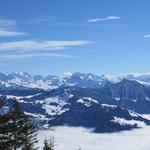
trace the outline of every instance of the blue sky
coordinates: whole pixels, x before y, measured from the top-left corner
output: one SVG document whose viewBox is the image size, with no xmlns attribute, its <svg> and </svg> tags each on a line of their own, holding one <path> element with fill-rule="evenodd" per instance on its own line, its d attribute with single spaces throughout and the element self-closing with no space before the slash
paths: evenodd
<svg viewBox="0 0 150 150">
<path fill-rule="evenodd" d="M 150 12 L 150 0 L 139 1 L 141 0 L 116 0 L 112 1 L 108 0 L 31 0 L 1 0 L 0 5 L 0 71 L 5 73 L 12 72 L 22 72 L 26 71 L 33 74 L 41 74 L 45 75 L 50 74 L 62 74 L 65 72 L 83 72 L 87 73 L 89 72 L 97 74 L 115 74 L 136 72 L 137 73 L 145 73 L 149 72 L 150 64 L 149 58 L 150 56 L 150 20 L 149 16 Z"/>
</svg>

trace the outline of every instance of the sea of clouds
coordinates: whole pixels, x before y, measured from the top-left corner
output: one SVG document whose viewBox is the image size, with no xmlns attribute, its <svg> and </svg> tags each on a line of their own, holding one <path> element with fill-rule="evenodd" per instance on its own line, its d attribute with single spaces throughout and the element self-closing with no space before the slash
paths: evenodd
<svg viewBox="0 0 150 150">
<path fill-rule="evenodd" d="M 55 127 L 48 130 L 39 130 L 38 135 L 39 142 L 39 146 L 40 146 L 42 150 L 44 138 L 48 138 L 47 139 L 52 135 L 55 139 L 55 143 L 56 145 L 55 150 L 79 150 L 80 147 L 81 149 L 82 150 L 150 150 L 150 127 L 146 127 L 141 129 L 137 129 L 129 131 L 120 132 L 116 133 L 101 134 L 91 133 L 91 130 L 80 127 L 64 127 L 58 126 L 60 127 Z"/>
</svg>

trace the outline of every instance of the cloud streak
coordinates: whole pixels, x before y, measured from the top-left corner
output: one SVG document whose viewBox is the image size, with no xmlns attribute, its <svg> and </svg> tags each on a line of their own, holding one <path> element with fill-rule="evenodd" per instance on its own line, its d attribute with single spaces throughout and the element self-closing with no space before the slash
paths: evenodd
<svg viewBox="0 0 150 150">
<path fill-rule="evenodd" d="M 17 21 L 16 20 L 6 19 L 0 19 L 0 37 L 3 36 L 3 37 L 6 36 L 4 37 L 13 36 L 27 35 L 27 33 L 23 32 L 11 31 L 10 29 L 15 27 L 15 29 L 17 25 Z"/>
<path fill-rule="evenodd" d="M 0 51 L 4 51 L 17 50 L 21 52 L 22 51 L 29 51 L 46 50 L 50 50 L 63 49 L 67 47 L 76 46 L 82 46 L 92 44 L 92 42 L 90 41 L 38 41 L 28 40 L 24 40 L 26 41 L 22 41 L 8 42 L 0 43 Z"/>
<path fill-rule="evenodd" d="M 51 53 L 42 53 L 36 54 L 32 53 L 30 54 L 18 54 L 14 55 L 16 54 L 1 55 L 0 56 L 0 61 L 13 61 L 17 60 L 32 59 L 34 57 L 53 57 L 68 58 L 75 58 L 75 56 L 63 54 Z"/>
<path fill-rule="evenodd" d="M 23 32 L 17 32 L 6 30 L 7 29 L 0 28 L 0 36 L 14 36 L 27 35 L 27 33 Z"/>
<path fill-rule="evenodd" d="M 52 51 L 67 48 L 65 47 L 82 46 L 92 44 L 92 42 L 90 41 L 53 41 L 41 41 L 25 40 L 27 41 L 22 41 L 8 42 L 0 43 L 0 61 L 12 61 L 19 60 L 30 59 L 40 57 L 52 57 L 69 58 L 73 58 L 76 56 L 64 54 L 58 53 L 52 53 Z"/>
<path fill-rule="evenodd" d="M 122 18 L 118 16 L 107 16 L 109 17 L 101 18 L 95 18 L 89 19 L 88 18 L 87 23 L 94 23 L 102 21 L 105 21 L 118 20 Z"/>
<path fill-rule="evenodd" d="M 0 19 L 0 26 L 3 27 L 1 26 L 5 27 L 12 26 L 16 26 L 17 22 L 16 24 L 16 20 L 6 19 Z"/>
<path fill-rule="evenodd" d="M 150 33 L 149 35 L 145 35 L 144 38 L 150 38 Z"/>
</svg>

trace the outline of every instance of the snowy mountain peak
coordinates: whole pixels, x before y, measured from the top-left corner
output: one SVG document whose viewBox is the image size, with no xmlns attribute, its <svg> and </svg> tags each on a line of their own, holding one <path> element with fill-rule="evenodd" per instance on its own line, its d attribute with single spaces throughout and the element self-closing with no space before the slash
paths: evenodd
<svg viewBox="0 0 150 150">
<path fill-rule="evenodd" d="M 117 76 L 112 76 L 101 74 L 103 75 L 98 76 L 91 73 L 82 73 L 78 72 L 74 73 L 66 72 L 63 77 L 60 78 L 59 76 L 53 75 L 44 76 L 40 75 L 30 75 L 29 73 L 25 72 L 17 73 L 19 72 L 13 72 L 15 73 L 3 74 L 5 73 L 0 73 L 0 85 L 8 86 L 10 87 L 15 85 L 16 86 L 21 86 L 31 88 L 38 88 L 42 89 L 47 90 L 51 89 L 56 88 L 62 85 L 71 86 L 75 86 L 85 88 L 99 88 L 105 85 L 105 83 L 109 81 L 110 82 L 115 84 L 120 82 L 124 80 L 125 79 L 131 81 L 136 81 L 140 83 L 140 84 L 149 85 L 150 85 L 150 74 L 128 74 L 124 74 Z"/>
</svg>

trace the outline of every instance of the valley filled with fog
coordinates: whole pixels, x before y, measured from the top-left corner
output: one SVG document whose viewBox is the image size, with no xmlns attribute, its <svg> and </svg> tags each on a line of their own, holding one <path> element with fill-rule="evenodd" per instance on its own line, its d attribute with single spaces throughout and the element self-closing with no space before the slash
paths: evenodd
<svg viewBox="0 0 150 150">
<path fill-rule="evenodd" d="M 91 130 L 80 127 L 64 127 L 58 126 L 60 127 L 55 127 L 48 130 L 39 130 L 38 134 L 39 144 L 41 148 L 44 140 L 46 137 L 47 139 L 51 136 L 55 137 L 56 150 L 78 150 L 80 147 L 81 149 L 82 150 L 131 150 L 150 150 L 150 127 L 145 127 L 141 129 L 135 129 L 130 131 L 126 131 L 115 133 L 101 134 L 91 133 Z"/>
</svg>

